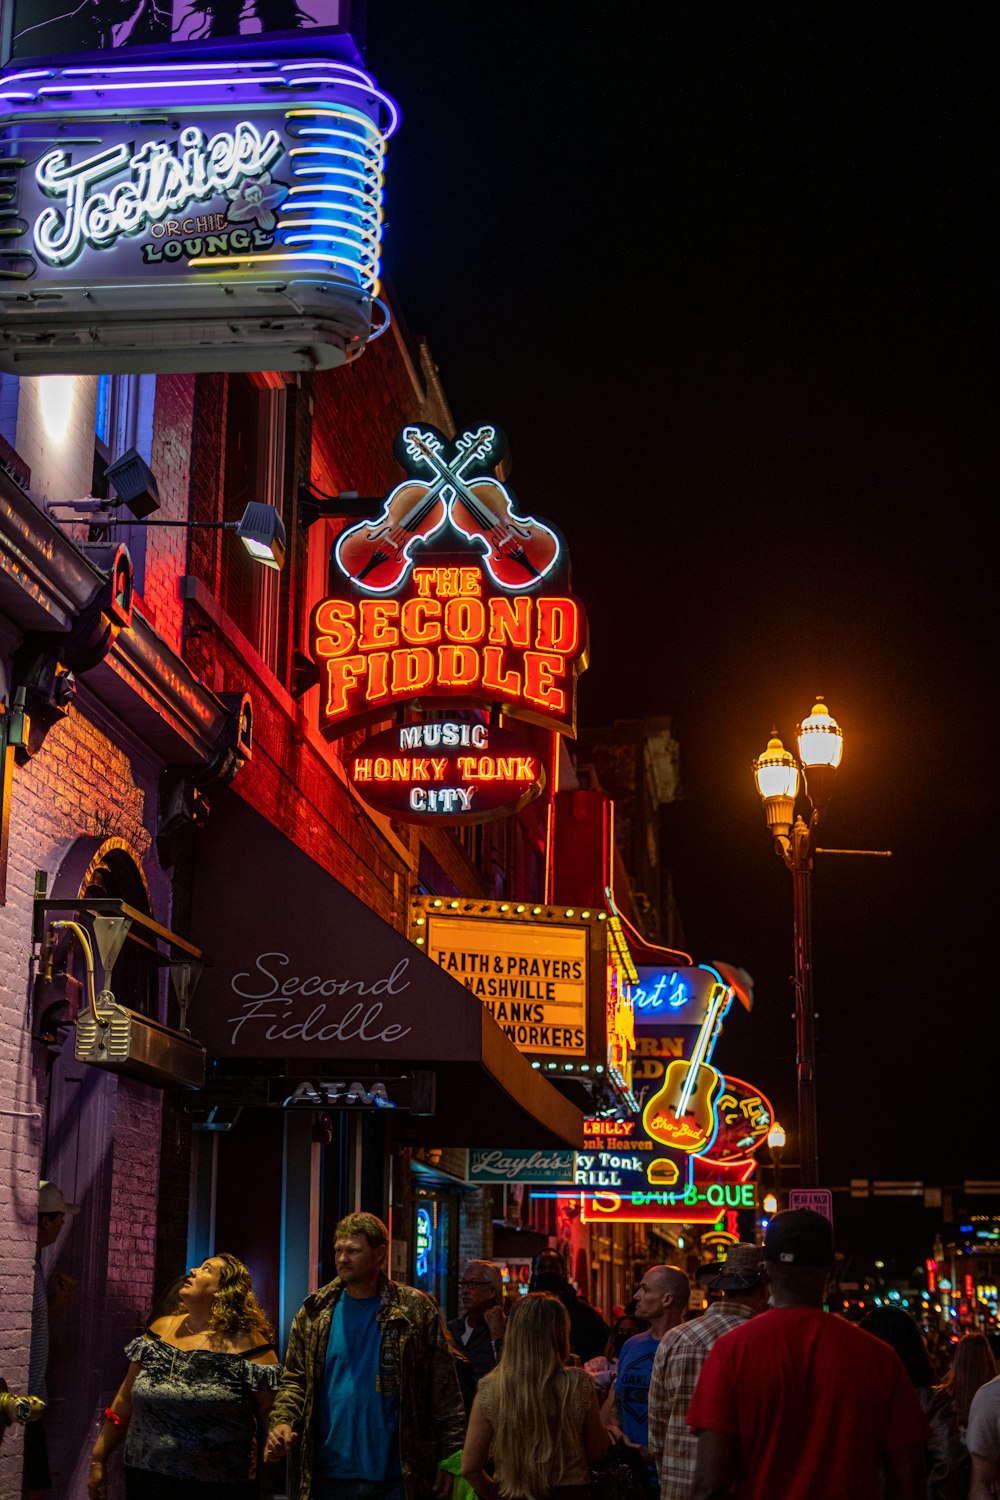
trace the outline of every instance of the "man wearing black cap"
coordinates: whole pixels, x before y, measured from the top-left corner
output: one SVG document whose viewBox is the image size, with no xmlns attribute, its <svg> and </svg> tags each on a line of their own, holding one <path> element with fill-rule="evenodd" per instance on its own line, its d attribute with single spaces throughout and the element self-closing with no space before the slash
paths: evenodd
<svg viewBox="0 0 1000 1500">
<path fill-rule="evenodd" d="M 926 1489 L 925 1441 L 929 1431 L 907 1373 L 894 1350 L 822 1308 L 827 1279 L 834 1257 L 832 1227 L 825 1217 L 802 1208 L 777 1214 L 767 1227 L 763 1255 L 773 1303 L 770 1310 L 722 1337 L 711 1349 L 700 1376 L 686 1420 L 699 1436 L 692 1500 L 872 1500 L 924 1500 Z"/>
<path fill-rule="evenodd" d="M 534 1258 L 529 1291 L 547 1291 L 557 1296 L 564 1304 L 570 1316 L 570 1349 L 584 1363 L 605 1353 L 611 1330 L 598 1312 L 580 1297 L 567 1278 L 562 1257 L 554 1248 L 545 1248 Z"/>
</svg>

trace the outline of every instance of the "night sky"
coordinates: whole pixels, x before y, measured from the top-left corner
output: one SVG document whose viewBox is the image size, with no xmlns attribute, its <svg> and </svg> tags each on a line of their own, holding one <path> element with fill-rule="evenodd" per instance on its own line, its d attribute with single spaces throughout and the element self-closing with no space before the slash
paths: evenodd
<svg viewBox="0 0 1000 1500">
<path fill-rule="evenodd" d="M 986 766 L 998 739 L 993 682 L 991 511 L 996 489 L 992 271 L 995 139 L 985 7 L 599 6 L 471 0 L 370 0 L 368 64 L 403 106 L 403 127 L 389 149 L 385 269 L 413 331 L 427 336 L 458 424 L 497 420 L 512 439 L 512 485 L 526 510 L 557 522 L 571 542 L 575 588 L 590 612 L 593 663 L 580 688 L 580 723 L 669 714 L 680 745 L 683 799 L 669 810 L 665 850 L 692 953 L 744 965 L 757 981 L 754 1015 L 732 1014 L 714 1060 L 768 1092 L 795 1145 L 791 878 L 771 849 L 750 766 L 775 723 L 787 743 L 819 691 L 845 730 L 845 754 L 823 844 L 893 850 L 893 859 L 820 858 L 814 879 L 815 981 L 819 1014 L 820 1182 L 836 1187 L 854 1176 L 945 1184 L 1000 1177 L 996 1119 L 995 799 Z M 891 1235 L 876 1211 L 859 1227 L 843 1208 L 850 1233 Z"/>
</svg>

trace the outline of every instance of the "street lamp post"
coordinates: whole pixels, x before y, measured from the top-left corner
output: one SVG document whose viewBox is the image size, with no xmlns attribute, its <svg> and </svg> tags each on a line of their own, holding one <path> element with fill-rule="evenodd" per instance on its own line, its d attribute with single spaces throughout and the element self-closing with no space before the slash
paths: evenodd
<svg viewBox="0 0 1000 1500">
<path fill-rule="evenodd" d="M 773 1174 L 773 1193 L 775 1201 L 775 1212 L 780 1206 L 780 1173 L 782 1152 L 786 1143 L 786 1131 L 776 1118 L 770 1127 L 767 1138 L 772 1162 Z"/>
<path fill-rule="evenodd" d="M 775 729 L 765 751 L 754 762 L 754 774 L 776 850 L 793 876 L 793 927 L 798 1129 L 802 1186 L 810 1189 L 819 1186 L 815 1059 L 815 1007 L 813 998 L 811 884 L 816 830 L 830 800 L 843 746 L 843 733 L 820 699 L 798 729 L 798 759 L 784 747 Z M 794 811 L 800 788 L 804 789 L 810 808 L 808 823 Z"/>
</svg>

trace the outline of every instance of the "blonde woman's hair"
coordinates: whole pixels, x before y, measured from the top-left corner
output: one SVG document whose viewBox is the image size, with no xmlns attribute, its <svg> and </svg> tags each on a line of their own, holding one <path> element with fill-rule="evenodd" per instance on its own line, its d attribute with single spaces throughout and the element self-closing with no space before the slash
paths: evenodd
<svg viewBox="0 0 1000 1500">
<path fill-rule="evenodd" d="M 253 1291 L 250 1274 L 246 1266 L 236 1257 L 224 1252 L 217 1252 L 216 1258 L 223 1263 L 220 1271 L 219 1288 L 214 1298 L 208 1322 L 209 1329 L 214 1333 L 222 1333 L 230 1336 L 243 1334 L 255 1337 L 263 1344 L 273 1344 L 274 1331 L 265 1313 L 258 1303 Z"/>
<path fill-rule="evenodd" d="M 547 1292 L 530 1293 L 515 1304 L 506 1325 L 502 1357 L 498 1367 L 483 1378 L 482 1384 L 489 1383 L 495 1422 L 492 1449 L 501 1496 L 545 1500 L 580 1452 L 581 1432 L 578 1417 L 574 1416 L 571 1398 L 573 1385 L 565 1366 L 569 1353 L 570 1319 L 562 1302 Z"/>
</svg>

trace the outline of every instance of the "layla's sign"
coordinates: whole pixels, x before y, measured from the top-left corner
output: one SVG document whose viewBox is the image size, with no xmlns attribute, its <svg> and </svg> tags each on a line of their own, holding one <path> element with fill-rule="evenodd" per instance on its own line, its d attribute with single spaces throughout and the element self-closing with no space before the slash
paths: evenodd
<svg viewBox="0 0 1000 1500">
<path fill-rule="evenodd" d="M 499 1150 L 469 1149 L 467 1181 L 479 1184 L 489 1183 L 572 1184 L 575 1178 L 576 1155 L 573 1151 L 517 1149 Z"/>
<path fill-rule="evenodd" d="M 587 629 L 583 608 L 567 589 L 568 560 L 563 543 L 550 526 L 515 511 L 513 497 L 492 473 L 506 452 L 504 434 L 489 426 L 461 434 L 448 457 L 446 440 L 435 429 L 411 426 L 398 435 L 395 451 L 412 476 L 390 492 L 380 516 L 343 530 L 334 546 L 338 588 L 312 610 L 309 650 L 320 669 L 320 729 L 330 739 L 381 716 L 394 705 L 408 702 L 489 704 L 548 729 L 574 733 L 576 680 L 587 661 Z"/>
<path fill-rule="evenodd" d="M 138 68 L 111 62 L 89 67 L 8 72 L 0 81 L 0 138 L 11 175 L 11 227 L 0 256 L 3 368 L 32 374 L 73 371 L 315 368 L 337 364 L 363 344 L 370 330 L 370 305 L 378 290 L 384 146 L 395 123 L 395 107 L 361 71 L 327 59 L 305 59 L 291 56 L 202 66 L 151 59 Z M 45 342 L 39 339 L 39 307 L 44 306 Z"/>
<path fill-rule="evenodd" d="M 544 783 L 544 771 L 536 751 L 524 737 L 483 723 L 446 722 L 401 725 L 369 738 L 354 750 L 347 763 L 347 777 L 361 798 L 381 813 L 408 821 L 433 821 L 446 824 L 481 822 L 512 814 L 539 794 Z"/>
</svg>

